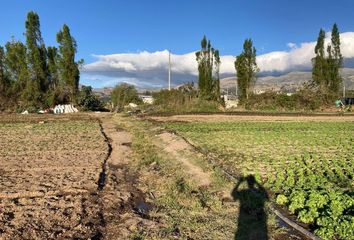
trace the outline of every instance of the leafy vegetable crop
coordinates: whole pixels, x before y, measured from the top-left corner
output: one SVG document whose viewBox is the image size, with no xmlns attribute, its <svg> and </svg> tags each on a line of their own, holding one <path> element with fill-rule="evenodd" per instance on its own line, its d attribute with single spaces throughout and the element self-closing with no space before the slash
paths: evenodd
<svg viewBox="0 0 354 240">
<path fill-rule="evenodd" d="M 354 124 L 350 122 L 220 122 L 218 123 L 167 123 L 166 127 L 177 131 L 196 145 L 206 153 L 213 156 L 221 167 L 236 175 L 243 174 L 256 174 L 275 195 L 276 203 L 287 206 L 288 210 L 297 216 L 299 221 L 309 224 L 316 234 L 325 239 L 354 239 L 354 196 L 353 192 L 354 184 L 353 178 L 354 172 Z"/>
</svg>

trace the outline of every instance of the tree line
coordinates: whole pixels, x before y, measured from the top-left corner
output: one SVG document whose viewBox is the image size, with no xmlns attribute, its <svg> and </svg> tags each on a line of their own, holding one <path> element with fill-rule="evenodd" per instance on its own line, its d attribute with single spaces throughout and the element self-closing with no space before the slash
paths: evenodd
<svg viewBox="0 0 354 240">
<path fill-rule="evenodd" d="M 85 102 L 85 106 L 89 104 L 99 105 L 92 95 L 92 88 L 87 88 L 83 93 L 79 94 L 80 67 L 84 60 L 76 61 L 75 56 L 77 52 L 77 44 L 68 27 L 65 23 L 56 36 L 58 46 L 46 46 L 42 37 L 39 17 L 37 13 L 30 11 L 25 22 L 25 43 L 13 38 L 3 46 L 0 46 L 0 109 L 11 108 L 42 108 L 51 107 L 57 104 L 68 103 L 79 104 Z M 326 100 L 331 100 L 338 95 L 342 83 L 342 79 L 339 71 L 343 64 L 343 59 L 340 48 L 340 36 L 337 24 L 333 24 L 330 43 L 326 45 L 325 40 L 325 31 L 321 28 L 315 49 L 315 56 L 312 60 L 312 81 L 310 85 L 318 94 L 325 96 Z M 211 41 L 204 36 L 201 41 L 201 49 L 196 52 L 196 60 L 198 64 L 198 89 L 197 94 L 184 93 L 184 102 L 196 97 L 202 100 L 220 102 L 220 78 L 219 73 L 221 62 L 219 51 L 212 46 Z M 255 84 L 259 70 L 256 60 L 256 49 L 253 45 L 252 39 L 245 39 L 243 46 L 243 50 L 236 58 L 234 63 L 236 74 L 239 98 L 241 102 L 247 102 L 252 94 L 252 90 Z"/>
<path fill-rule="evenodd" d="M 325 46 L 325 31 L 321 28 L 315 49 L 315 56 L 312 60 L 312 82 L 309 84 L 312 91 L 324 98 L 327 102 L 337 98 L 342 83 L 342 79 L 339 71 L 343 64 L 343 59 L 340 48 L 340 36 L 337 24 L 333 24 L 331 35 L 331 42 Z M 198 96 L 202 99 L 220 101 L 220 88 L 219 69 L 221 64 L 219 51 L 212 47 L 210 41 L 204 36 L 201 42 L 201 50 L 196 52 L 196 59 L 198 63 L 198 70 L 199 74 L 198 81 Z M 256 60 L 256 49 L 253 45 L 252 39 L 245 39 L 243 46 L 243 50 L 236 58 L 234 64 L 235 66 L 239 100 L 244 103 L 249 99 L 256 81 L 259 70 Z"/>
<path fill-rule="evenodd" d="M 267 92 L 258 95 L 253 93 L 253 89 L 255 85 L 259 71 L 256 60 L 257 54 L 256 48 L 254 47 L 252 39 L 245 39 L 242 51 L 235 59 L 234 65 L 235 69 L 238 89 L 237 93 L 240 103 L 247 109 L 272 110 L 282 109 L 289 110 L 315 110 L 324 105 L 329 104 L 333 104 L 333 100 L 338 97 L 342 79 L 339 71 L 342 66 L 343 60 L 340 49 L 340 37 L 338 28 L 335 23 L 332 29 L 331 42 L 325 46 L 325 31 L 321 29 L 314 52 L 315 56 L 312 60 L 313 69 L 312 74 L 313 80 L 309 83 L 304 84 L 296 93 L 290 96 L 273 92 Z M 220 88 L 220 78 L 219 71 L 221 64 L 220 54 L 218 50 L 213 47 L 210 41 L 204 35 L 200 43 L 201 48 L 195 54 L 198 65 L 198 84 L 196 88 L 193 83 L 188 83 L 170 91 L 166 90 L 162 90 L 152 94 L 154 99 L 155 111 L 179 112 L 183 112 L 187 111 L 196 112 L 200 111 L 207 112 L 219 111 L 222 103 Z M 137 91 L 133 87 L 122 84 L 115 88 L 111 96 L 113 105 L 117 109 L 123 109 L 123 106 L 129 103 L 128 100 L 139 104 Z"/>
<path fill-rule="evenodd" d="M 51 107 L 56 104 L 65 103 L 75 103 L 79 92 L 80 66 L 84 60 L 76 61 L 75 56 L 77 52 L 77 43 L 71 34 L 68 26 L 65 23 L 56 36 L 58 46 L 46 46 L 42 37 L 39 17 L 37 13 L 32 11 L 27 14 L 27 18 L 25 22 L 25 43 L 13 38 L 3 46 L 0 46 L 0 108 L 12 108 L 40 108 Z"/>
</svg>

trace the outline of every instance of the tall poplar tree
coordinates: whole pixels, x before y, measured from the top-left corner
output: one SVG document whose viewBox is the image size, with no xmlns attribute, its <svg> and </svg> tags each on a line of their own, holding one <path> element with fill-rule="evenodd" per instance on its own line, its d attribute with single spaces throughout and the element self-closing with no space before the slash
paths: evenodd
<svg viewBox="0 0 354 240">
<path fill-rule="evenodd" d="M 36 105 L 39 103 L 43 102 L 43 93 L 47 92 L 48 86 L 48 79 L 46 59 L 46 49 L 41 35 L 40 26 L 39 16 L 34 12 L 32 11 L 28 13 L 27 18 L 25 25 L 26 29 L 25 37 L 26 35 L 27 55 L 27 61 L 29 72 L 30 77 L 29 82 L 26 87 L 25 95 L 28 102 L 32 103 L 32 105 Z"/>
<path fill-rule="evenodd" d="M 75 61 L 75 55 L 77 51 L 77 45 L 75 39 L 71 36 L 69 27 L 64 24 L 62 29 L 57 35 L 57 41 L 59 44 L 58 58 L 59 60 L 59 68 L 60 78 L 65 84 L 68 88 L 71 102 L 76 102 L 76 97 L 78 93 L 79 82 L 80 74 L 79 69 L 80 61 L 78 62 Z"/>
<path fill-rule="evenodd" d="M 332 29 L 331 36 L 331 46 L 328 50 L 328 54 L 332 56 L 329 58 L 330 72 L 330 80 L 328 84 L 329 90 L 333 93 L 337 93 L 340 88 L 340 86 L 342 83 L 342 79 L 339 72 L 341 67 L 342 67 L 343 61 L 343 57 L 341 53 L 340 46 L 340 36 L 337 24 L 334 24 Z"/>
<path fill-rule="evenodd" d="M 249 98 L 249 95 L 256 81 L 256 75 L 259 70 L 257 66 L 256 59 L 256 50 L 251 39 L 245 39 L 243 46 L 243 50 L 241 54 L 236 57 L 235 65 L 237 81 L 238 86 L 240 95 L 240 100 L 243 101 Z"/>
<path fill-rule="evenodd" d="M 318 37 L 317 42 L 315 49 L 316 56 L 312 59 L 313 66 L 312 75 L 313 83 L 318 86 L 321 93 L 336 95 L 338 92 L 342 83 L 342 79 L 339 72 L 343 62 L 343 58 L 340 49 L 340 37 L 338 28 L 336 23 L 334 24 L 332 30 L 331 36 L 331 40 L 326 49 L 325 42 L 325 33 L 323 29 L 321 29 Z"/>
<path fill-rule="evenodd" d="M 201 42 L 201 50 L 196 53 L 196 59 L 198 63 L 198 69 L 199 75 L 198 80 L 199 94 L 200 98 L 207 100 L 214 100 L 218 101 L 220 98 L 220 87 L 219 72 L 219 68 L 221 63 L 220 60 L 219 51 L 215 49 L 211 46 L 210 40 L 207 40 L 206 36 L 204 36 Z"/>
<path fill-rule="evenodd" d="M 325 31 L 322 29 L 320 29 L 319 35 L 317 39 L 317 43 L 315 47 L 315 52 L 316 56 L 313 60 L 313 64 L 312 77 L 314 83 L 319 86 L 322 90 L 324 89 L 326 84 L 325 83 L 326 76 L 327 62 L 325 56 L 325 45 L 324 47 L 325 41 Z"/>
<path fill-rule="evenodd" d="M 59 86 L 59 81 L 58 62 L 58 52 L 56 47 L 48 47 L 47 52 L 48 62 L 49 84 L 49 88 L 51 91 L 55 91 Z"/>
<path fill-rule="evenodd" d="M 215 50 L 214 55 L 214 65 L 213 82 L 212 80 L 213 86 L 213 99 L 217 101 L 221 100 L 220 99 L 220 78 L 219 74 L 221 61 L 220 59 L 220 55 L 218 50 Z"/>
</svg>

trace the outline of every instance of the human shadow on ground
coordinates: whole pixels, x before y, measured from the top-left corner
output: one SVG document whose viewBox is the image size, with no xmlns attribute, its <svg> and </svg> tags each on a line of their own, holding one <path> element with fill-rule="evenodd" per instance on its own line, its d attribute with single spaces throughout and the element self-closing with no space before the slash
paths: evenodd
<svg viewBox="0 0 354 240">
<path fill-rule="evenodd" d="M 235 239 L 240 240 L 268 240 L 267 227 L 267 215 L 265 211 L 265 204 L 269 198 L 267 193 L 263 186 L 258 183 L 253 175 L 249 175 L 249 176 L 241 178 L 236 185 L 232 192 L 233 199 L 240 202 L 239 214 L 237 219 L 238 225 L 237 230 L 235 234 Z M 243 182 L 247 183 L 245 188 L 240 189 L 240 187 Z"/>
</svg>

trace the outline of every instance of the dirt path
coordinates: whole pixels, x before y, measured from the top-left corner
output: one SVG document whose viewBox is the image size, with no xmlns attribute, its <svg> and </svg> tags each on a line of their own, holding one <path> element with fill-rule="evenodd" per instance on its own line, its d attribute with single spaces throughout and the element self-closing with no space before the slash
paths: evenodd
<svg viewBox="0 0 354 240">
<path fill-rule="evenodd" d="M 102 215 L 102 223 L 100 227 L 100 236 L 104 239 L 128 239 L 131 233 L 135 231 L 139 227 L 146 227 L 152 228 L 155 223 L 147 219 L 148 210 L 149 206 L 145 202 L 145 198 L 144 193 L 139 190 L 136 186 L 138 178 L 137 173 L 133 171 L 129 166 L 130 156 L 132 152 L 130 147 L 132 139 L 130 133 L 117 128 L 110 118 L 101 120 L 104 133 L 109 140 L 111 148 L 111 153 L 103 168 L 104 179 L 99 193 L 100 199 L 100 204 Z"/>
<path fill-rule="evenodd" d="M 208 187 L 212 183 L 211 178 L 211 173 L 205 171 L 200 167 L 195 164 L 191 161 L 191 158 L 195 157 L 195 153 L 190 145 L 181 137 L 169 132 L 165 132 L 158 135 L 158 137 L 162 140 L 164 147 L 164 151 L 169 154 L 175 159 L 181 163 L 185 170 L 196 183 L 200 187 Z"/>
</svg>

